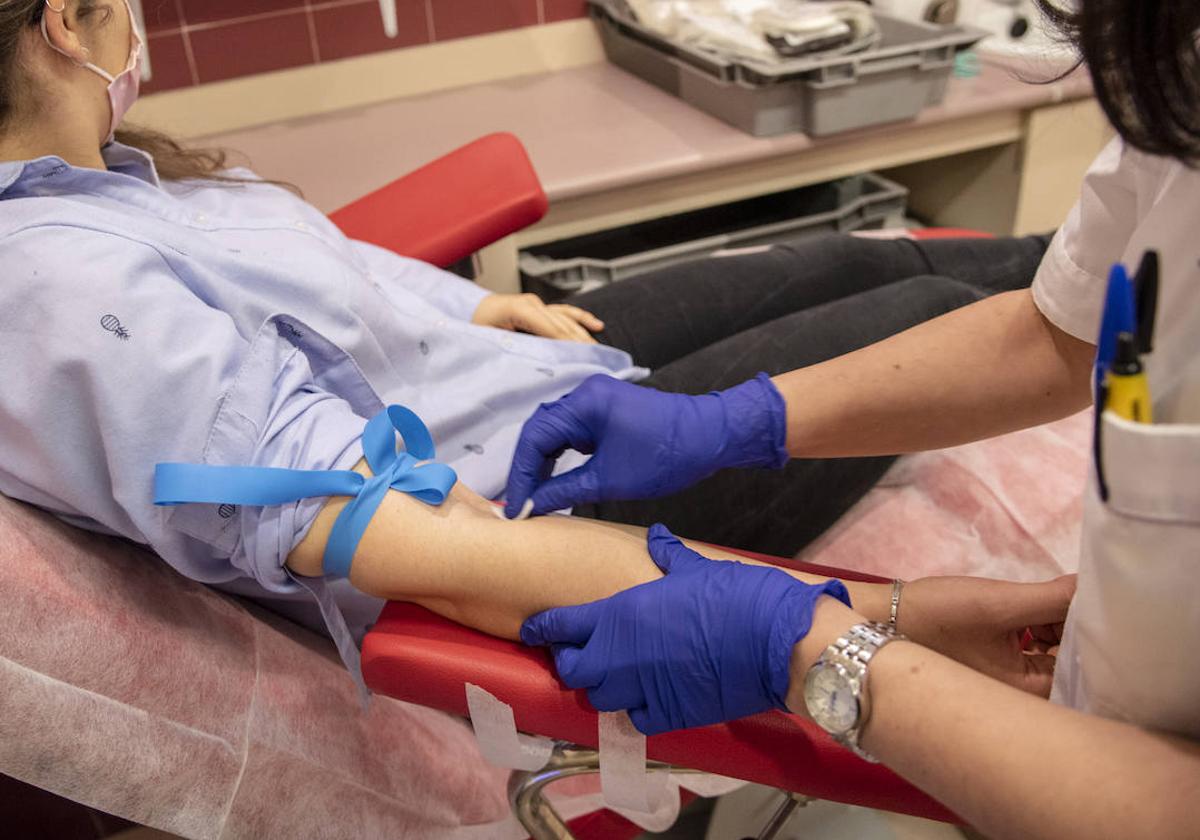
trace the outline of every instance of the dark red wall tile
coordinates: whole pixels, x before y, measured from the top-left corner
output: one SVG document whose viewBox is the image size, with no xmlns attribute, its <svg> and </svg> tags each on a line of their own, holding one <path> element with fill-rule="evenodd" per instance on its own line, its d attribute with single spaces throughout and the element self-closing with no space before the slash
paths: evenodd
<svg viewBox="0 0 1200 840">
<path fill-rule="evenodd" d="M 143 0 L 142 6 L 145 17 L 144 25 L 148 34 L 179 28 L 182 22 L 178 10 L 177 0 Z"/>
<path fill-rule="evenodd" d="M 538 24 L 538 17 L 536 0 L 433 0 L 435 38 L 439 41 Z"/>
<path fill-rule="evenodd" d="M 255 74 L 313 63 L 314 57 L 305 11 L 225 25 L 191 30 L 189 34 L 200 82 L 204 83 Z"/>
<path fill-rule="evenodd" d="M 365 0 L 365 2 L 329 8 L 316 7 L 313 12 L 320 58 L 324 61 L 415 45 L 428 43 L 428 27 L 424 0 L 396 0 L 398 25 L 398 36 L 390 39 L 384 34 L 381 14 L 377 0 Z"/>
<path fill-rule="evenodd" d="M 545 17 L 547 23 L 561 20 L 584 17 L 587 15 L 587 5 L 586 0 L 543 0 Z"/>
<path fill-rule="evenodd" d="M 305 5 L 304 0 L 182 0 L 184 15 L 189 24 L 229 20 L 267 12 L 271 12 L 289 9 L 302 9 Z"/>
<path fill-rule="evenodd" d="M 152 67 L 152 78 L 141 86 L 142 93 L 152 93 L 193 85 L 193 80 L 187 60 L 183 37 L 182 33 L 177 32 L 166 35 L 148 35 L 148 46 Z"/>
<path fill-rule="evenodd" d="M 541 9 L 546 23 L 586 16 L 586 0 L 396 0 L 400 34 L 392 40 L 384 35 L 377 0 L 233 0 L 143 0 L 155 77 L 144 86 L 148 94 L 196 84 L 187 61 L 184 41 L 190 41 L 199 83 L 207 83 L 305 65 L 317 60 L 333 60 L 427 43 L 430 29 L 426 6 L 432 9 L 434 35 L 440 41 L 536 25 Z"/>
</svg>

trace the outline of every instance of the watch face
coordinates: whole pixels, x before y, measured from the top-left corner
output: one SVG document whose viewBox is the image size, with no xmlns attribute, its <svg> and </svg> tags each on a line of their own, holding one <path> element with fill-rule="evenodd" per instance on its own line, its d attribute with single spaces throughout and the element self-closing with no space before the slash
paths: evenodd
<svg viewBox="0 0 1200 840">
<path fill-rule="evenodd" d="M 813 718 L 823 729 L 834 734 L 843 734 L 852 730 L 859 718 L 859 703 L 849 679 L 835 667 L 827 666 L 818 667 L 810 671 L 806 681 L 805 700 L 808 711 Z"/>
</svg>

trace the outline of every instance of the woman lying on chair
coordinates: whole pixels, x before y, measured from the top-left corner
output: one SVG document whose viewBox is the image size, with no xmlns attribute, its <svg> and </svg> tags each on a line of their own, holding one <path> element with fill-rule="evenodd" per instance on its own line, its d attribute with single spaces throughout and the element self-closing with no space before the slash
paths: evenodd
<svg viewBox="0 0 1200 840">
<path fill-rule="evenodd" d="M 590 601 L 659 576 L 642 536 L 594 520 L 662 521 L 691 537 L 790 556 L 828 526 L 873 484 L 890 458 L 797 462 L 772 472 L 722 472 L 688 492 L 641 505 L 595 505 L 575 512 L 591 517 L 503 522 L 487 500 L 501 494 L 522 421 L 541 403 L 564 395 L 593 374 L 607 373 L 663 390 L 699 393 L 726 388 L 729 400 L 763 400 L 769 391 L 756 372 L 779 373 L 849 351 L 986 296 L 1027 285 L 1046 244 L 1042 238 L 924 245 L 830 237 L 668 269 L 548 308 L 529 296 L 492 295 L 445 272 L 349 239 L 294 194 L 244 171 L 224 172 L 220 155 L 186 151 L 160 134 L 115 130 L 136 92 L 137 37 L 126 0 L 8 0 L 0 5 L 0 261 L 0 491 L 52 511 L 70 523 L 148 544 L 182 574 L 236 593 L 309 605 L 293 576 L 320 576 L 326 538 L 346 499 L 311 499 L 279 506 L 189 505 L 164 509 L 152 505 L 154 465 L 163 462 L 362 472 L 364 422 L 388 403 L 404 404 L 421 416 L 460 481 L 441 507 L 390 491 L 358 546 L 349 581 L 371 599 L 338 589 L 357 630 L 374 619 L 382 598 L 410 599 L 481 629 L 515 638 L 523 619 L 545 608 Z M 1036 586 L 944 578 L 917 582 L 907 592 L 903 630 L 941 650 L 1040 693 L 1048 690 L 1048 658 L 1020 655 L 1016 639 L 1024 626 L 1060 621 L 1072 586 L 1069 578 Z M 882 620 L 889 606 L 887 588 L 856 585 L 851 591 L 857 609 Z"/>
</svg>

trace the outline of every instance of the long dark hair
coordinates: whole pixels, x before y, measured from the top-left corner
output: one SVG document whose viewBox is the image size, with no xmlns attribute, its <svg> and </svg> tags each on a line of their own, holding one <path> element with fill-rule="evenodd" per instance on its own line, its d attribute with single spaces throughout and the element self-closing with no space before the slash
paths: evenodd
<svg viewBox="0 0 1200 840">
<path fill-rule="evenodd" d="M 120 142 L 140 149 L 152 155 L 159 176 L 166 180 L 205 180 L 231 184 L 245 184 L 247 179 L 224 175 L 228 157 L 226 150 L 209 148 L 188 148 L 164 133 L 123 123 L 116 133 L 116 139 Z M 17 89 L 16 72 L 18 45 L 22 34 L 27 27 L 39 25 L 45 8 L 44 0 L 0 0 L 0 133 L 16 116 L 21 92 Z M 300 191 L 294 185 L 278 181 L 266 181 L 290 190 L 299 195 Z M 95 4 L 84 0 L 81 10 Z"/>
<path fill-rule="evenodd" d="M 1076 0 L 1074 11 L 1063 10 L 1054 0 L 1037 0 L 1038 6 L 1050 22 L 1077 47 L 1090 72 L 1098 100 L 1109 120 L 1128 144 L 1151 154 L 1172 157 L 1194 166 L 1200 162 L 1200 56 L 1197 45 L 1200 26 L 1200 0 Z"/>
</svg>

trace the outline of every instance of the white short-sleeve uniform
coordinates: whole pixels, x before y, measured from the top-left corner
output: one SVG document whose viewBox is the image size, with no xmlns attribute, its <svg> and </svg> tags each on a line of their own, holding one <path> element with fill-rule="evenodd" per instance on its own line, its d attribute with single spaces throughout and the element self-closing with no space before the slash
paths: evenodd
<svg viewBox="0 0 1200 840">
<path fill-rule="evenodd" d="M 1033 285 L 1034 298 L 1042 313 L 1059 328 L 1083 340 L 1096 343 L 1109 267 L 1120 260 L 1133 272 L 1147 248 L 1160 252 L 1161 282 L 1153 353 L 1145 359 L 1155 413 L 1155 425 L 1135 424 L 1105 413 L 1101 425 L 1101 456 L 1110 498 L 1100 500 L 1094 466 L 1087 491 L 1078 591 L 1069 614 L 1051 698 L 1084 711 L 1200 738 L 1200 173 L 1173 160 L 1142 154 L 1116 139 L 1101 153 L 1085 178 L 1082 195 L 1050 247 Z"/>
</svg>

